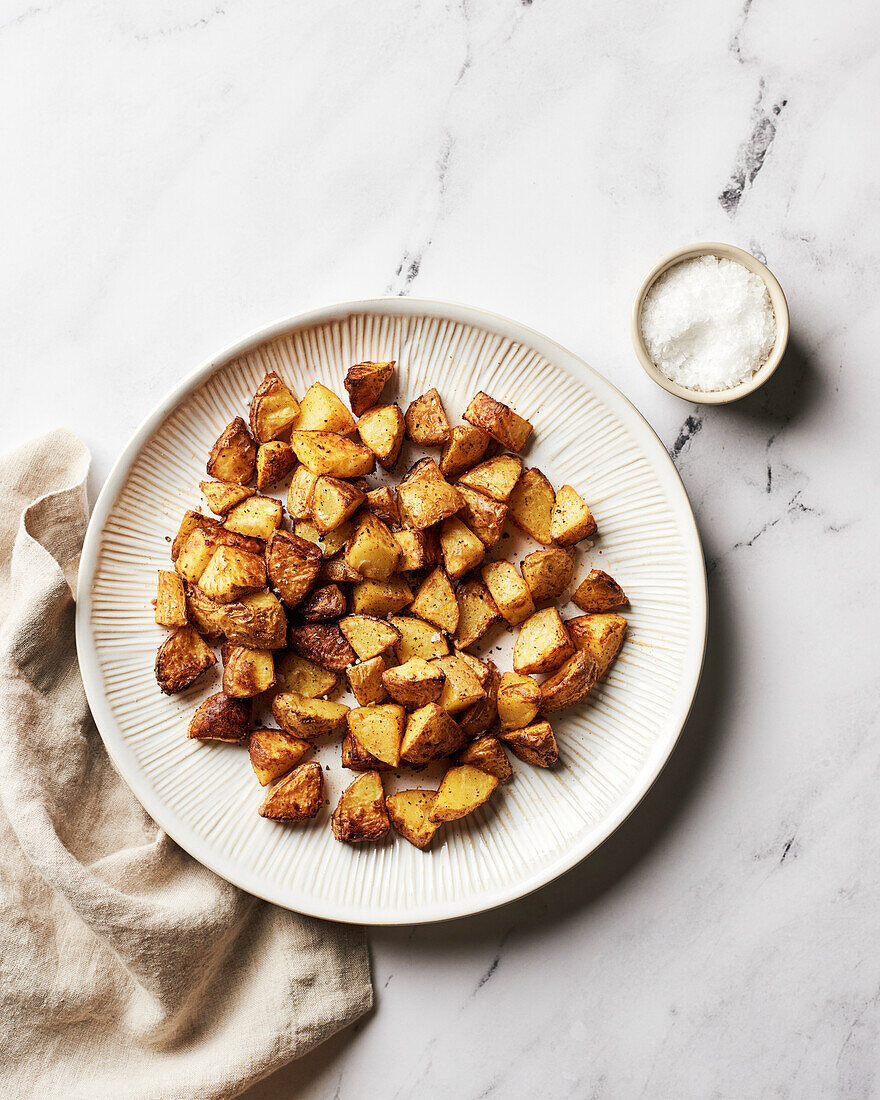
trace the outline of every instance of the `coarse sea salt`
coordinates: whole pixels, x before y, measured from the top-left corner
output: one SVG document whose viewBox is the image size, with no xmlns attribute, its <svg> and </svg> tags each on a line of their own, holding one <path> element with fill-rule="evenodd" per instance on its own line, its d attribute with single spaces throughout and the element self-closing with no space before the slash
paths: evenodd
<svg viewBox="0 0 880 1100">
<path fill-rule="evenodd" d="M 699 391 L 717 391 L 731 388 L 747 380 L 766 361 L 776 341 L 776 320 L 766 286 L 762 279 L 737 261 L 706 255 L 680 262 L 662 274 L 649 289 L 641 309 L 640 326 L 645 346 L 654 364 L 670 380 L 684 387 Z"/>
</svg>

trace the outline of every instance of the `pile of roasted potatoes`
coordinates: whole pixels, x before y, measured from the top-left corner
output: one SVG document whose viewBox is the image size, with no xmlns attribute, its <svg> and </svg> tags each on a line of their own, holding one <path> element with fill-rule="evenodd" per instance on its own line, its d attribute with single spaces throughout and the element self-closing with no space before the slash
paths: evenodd
<svg viewBox="0 0 880 1100">
<path fill-rule="evenodd" d="M 532 434 L 532 424 L 500 401 L 480 391 L 453 427 L 436 388 L 415 399 L 405 411 L 380 399 L 394 372 L 395 362 L 364 362 L 350 368 L 344 381 L 349 406 L 318 381 L 298 400 L 277 373 L 266 374 L 252 399 L 248 423 L 236 416 L 213 445 L 200 487 L 213 516 L 188 510 L 170 547 L 174 569 L 159 572 L 154 620 L 172 631 L 158 650 L 155 676 L 163 693 L 181 692 L 216 664 L 220 644 L 223 689 L 200 704 L 189 723 L 189 738 L 247 744 L 256 779 L 269 789 L 258 813 L 279 822 L 314 819 L 324 803 L 323 768 L 308 757 L 317 738 L 341 738 L 341 766 L 359 774 L 343 793 L 332 815 L 332 831 L 340 842 L 375 841 L 394 829 L 418 848 L 425 848 L 443 823 L 459 819 L 484 804 L 513 773 L 506 750 L 531 766 L 550 767 L 559 755 L 549 715 L 582 699 L 605 674 L 623 643 L 628 623 L 617 611 L 629 603 L 623 590 L 607 573 L 593 569 L 570 596 L 584 614 L 564 621 L 556 604 L 567 602 L 575 565 L 574 545 L 598 532 L 591 510 L 572 485 L 555 490 L 539 468 L 525 468 L 519 454 Z M 422 768 L 437 759 L 450 762 L 438 788 L 384 793 L 382 772 Z M 510 672 L 468 652 L 498 623 L 517 631 Z M 416 462 L 393 484 L 370 485 L 376 466 L 393 472 L 406 439 L 435 453 Z M 508 522 L 540 544 L 517 565 L 497 553 Z M 252 724 L 253 701 L 270 708 L 276 727 Z M 333 699 L 344 678 L 358 705 L 351 708 Z M 286 510 L 274 495 L 288 481 Z"/>
</svg>

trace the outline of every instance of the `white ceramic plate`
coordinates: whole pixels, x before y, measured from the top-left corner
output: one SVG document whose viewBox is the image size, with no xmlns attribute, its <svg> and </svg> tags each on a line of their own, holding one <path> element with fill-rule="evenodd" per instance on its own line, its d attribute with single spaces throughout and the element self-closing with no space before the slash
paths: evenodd
<svg viewBox="0 0 880 1100">
<path fill-rule="evenodd" d="M 532 330 L 486 312 L 447 303 L 397 298 L 345 303 L 272 325 L 208 361 L 178 386 L 140 427 L 113 469 L 94 509 L 80 569 L 77 636 L 82 674 L 93 714 L 115 765 L 151 816 L 190 854 L 220 875 L 255 895 L 298 911 L 336 920 L 380 924 L 428 922 L 479 912 L 521 896 L 559 876 L 600 844 L 637 805 L 666 762 L 689 712 L 702 666 L 706 629 L 705 571 L 698 534 L 684 489 L 664 448 L 641 416 L 613 387 L 571 353 Z M 219 688 L 215 673 L 177 697 L 161 696 L 153 679 L 155 652 L 166 633 L 152 622 L 156 570 L 169 567 L 169 542 L 185 509 L 203 507 L 198 487 L 211 444 L 234 415 L 246 415 L 250 396 L 265 372 L 276 368 L 299 395 L 317 378 L 342 394 L 345 369 L 357 361 L 390 359 L 398 361 L 398 398 L 402 404 L 436 384 L 451 415 L 459 415 L 480 388 L 510 403 L 536 425 L 524 459 L 541 468 L 554 484 L 572 483 L 593 507 L 601 535 L 580 548 L 577 580 L 591 567 L 606 568 L 631 596 L 629 640 L 603 683 L 582 703 L 553 717 L 561 763 L 550 771 L 514 762 L 516 776 L 480 811 L 444 829 L 425 853 L 394 836 L 379 845 L 347 846 L 333 840 L 328 817 L 342 788 L 353 776 L 340 768 L 338 742 L 321 748 L 330 803 L 312 824 L 285 827 L 256 816 L 263 794 L 242 747 L 187 740 L 185 727 L 196 704 Z M 489 641 L 500 668 L 510 668 L 510 635 L 498 630 Z M 517 563 L 528 546 L 513 538 L 500 544 Z M 398 785 L 431 785 L 430 771 Z"/>
</svg>

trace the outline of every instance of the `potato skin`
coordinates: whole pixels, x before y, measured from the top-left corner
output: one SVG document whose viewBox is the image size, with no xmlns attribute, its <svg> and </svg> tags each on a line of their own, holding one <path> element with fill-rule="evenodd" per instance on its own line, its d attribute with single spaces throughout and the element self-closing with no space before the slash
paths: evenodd
<svg viewBox="0 0 880 1100">
<path fill-rule="evenodd" d="M 522 462 L 517 456 L 506 454 L 490 457 L 473 468 L 459 478 L 458 487 L 465 486 L 483 494 L 502 504 L 508 501 L 522 473 Z"/>
<path fill-rule="evenodd" d="M 188 687 L 206 671 L 216 664 L 216 657 L 196 630 L 190 626 L 181 626 L 174 630 L 159 648 L 155 666 L 156 679 L 161 691 L 165 694 L 173 694 L 181 691 Z"/>
<path fill-rule="evenodd" d="M 268 577 L 283 602 L 289 607 L 294 607 L 305 598 L 314 585 L 321 567 L 323 556 L 321 549 L 308 540 L 286 531 L 276 531 L 269 542 L 266 555 Z"/>
<path fill-rule="evenodd" d="M 188 727 L 187 738 L 203 740 L 215 740 L 227 742 L 241 742 L 249 736 L 250 705 L 248 700 L 233 698 L 220 691 L 204 700 L 195 711 Z"/>
<path fill-rule="evenodd" d="M 317 430 L 309 431 L 294 430 L 291 436 L 291 446 L 299 461 L 315 474 L 323 474 L 338 477 L 356 477 L 372 473 L 375 466 L 375 456 L 367 447 L 337 433 Z"/>
<path fill-rule="evenodd" d="M 396 702 L 408 707 L 417 708 L 439 699 L 445 682 L 445 672 L 421 658 L 415 657 L 404 663 L 386 670 L 381 677 L 386 690 Z"/>
<path fill-rule="evenodd" d="M 296 767 L 269 792 L 258 811 L 261 817 L 284 822 L 307 820 L 316 817 L 323 803 L 324 783 L 321 765 L 315 761 L 309 761 Z"/>
<path fill-rule="evenodd" d="M 436 794 L 434 790 L 412 789 L 386 796 L 385 805 L 392 828 L 418 849 L 425 850 L 439 827 L 438 823 L 431 822 L 428 817 L 433 807 Z"/>
<path fill-rule="evenodd" d="M 283 478 L 292 470 L 296 463 L 296 459 L 289 445 L 285 442 L 278 440 L 274 440 L 260 445 L 257 452 L 256 469 L 256 480 L 258 490 L 262 491 L 271 487 Z"/>
<path fill-rule="evenodd" d="M 250 426 L 255 438 L 262 444 L 277 439 L 295 423 L 299 413 L 299 405 L 289 388 L 284 383 L 276 372 L 269 372 L 264 377 L 253 396 L 249 412 Z"/>
<path fill-rule="evenodd" d="M 312 748 L 309 742 L 294 737 L 282 730 L 268 727 L 257 727 L 251 730 L 248 741 L 248 748 L 251 765 L 261 785 L 265 786 L 289 772 Z"/>
<path fill-rule="evenodd" d="M 460 748 L 465 737 L 455 720 L 437 703 L 431 703 L 420 708 L 410 715 L 401 746 L 401 759 L 417 767 L 439 757 L 450 755 Z"/>
<path fill-rule="evenodd" d="M 390 824 L 385 807 L 384 794 L 380 775 L 375 770 L 361 774 L 342 794 L 332 817 L 332 827 L 335 838 L 341 842 L 358 843 L 379 840 L 390 830 Z"/>
<path fill-rule="evenodd" d="M 349 402 L 354 415 L 360 416 L 378 402 L 384 387 L 393 374 L 396 361 L 374 362 L 366 361 L 349 368 L 343 383 L 349 397 Z"/>
<path fill-rule="evenodd" d="M 314 737 L 327 735 L 342 727 L 345 723 L 349 710 L 348 706 L 321 699 L 314 699 L 294 693 L 283 692 L 275 696 L 272 705 L 272 715 L 281 728 L 295 737 L 308 740 Z"/>
<path fill-rule="evenodd" d="M 594 659 L 582 651 L 577 651 L 559 670 L 541 684 L 541 711 L 550 712 L 569 706 L 583 698 L 593 687 L 598 677 L 598 666 Z"/>
<path fill-rule="evenodd" d="M 514 648 L 512 660 L 514 671 L 521 674 L 528 674 L 552 672 L 574 653 L 574 646 L 557 609 L 550 607 L 538 611 L 522 624 Z"/>
<path fill-rule="evenodd" d="M 486 735 L 473 742 L 458 755 L 457 761 L 462 764 L 469 764 L 497 778 L 501 783 L 512 777 L 513 771 L 501 742 L 494 736 Z"/>
<path fill-rule="evenodd" d="M 356 660 L 355 652 L 337 625 L 326 623 L 315 623 L 292 627 L 289 632 L 289 645 L 293 651 L 326 669 L 336 672 L 341 672 Z"/>
<path fill-rule="evenodd" d="M 480 391 L 472 399 L 463 415 L 464 419 L 493 437 L 504 447 L 513 452 L 520 452 L 534 430 L 532 424 L 516 413 L 507 405 Z"/>
<path fill-rule="evenodd" d="M 558 747 L 550 724 L 545 721 L 540 721 L 525 728 L 503 731 L 498 735 L 518 758 L 529 764 L 540 767 L 549 767 L 558 760 Z"/>
<path fill-rule="evenodd" d="M 572 600 L 581 610 L 590 613 L 598 613 L 612 611 L 629 605 L 629 600 L 621 586 L 607 572 L 593 569 L 573 593 Z"/>
<path fill-rule="evenodd" d="M 252 481 L 255 473 L 257 448 L 245 422 L 241 417 L 236 417 L 223 431 L 213 446 L 206 467 L 208 475 L 218 481 L 234 482 L 245 485 Z"/>
<path fill-rule="evenodd" d="M 256 650 L 241 646 L 224 646 L 224 665 L 222 681 L 224 691 L 227 695 L 243 698 L 252 697 L 270 689 L 275 683 L 274 663 L 271 650 Z"/>
<path fill-rule="evenodd" d="M 440 462 L 440 470 L 448 480 L 453 480 L 478 463 L 484 456 L 491 438 L 480 429 L 469 425 L 460 425 L 452 428 L 449 437 L 443 447 Z"/>
<path fill-rule="evenodd" d="M 300 608 L 300 613 L 305 622 L 314 622 L 337 619 L 345 614 L 347 605 L 345 596 L 336 583 L 313 589 Z"/>
<path fill-rule="evenodd" d="M 574 554 L 569 548 L 553 547 L 532 552 L 525 557 L 521 563 L 521 572 L 532 594 L 534 602 L 539 603 L 559 599 L 570 585 L 573 576 L 575 560 Z"/>
<path fill-rule="evenodd" d="M 343 738 L 341 754 L 342 767 L 355 771 L 388 771 L 393 770 L 390 765 L 379 760 L 366 750 L 352 735 L 349 729 Z"/>
<path fill-rule="evenodd" d="M 499 718 L 502 729 L 525 728 L 535 719 L 541 704 L 541 690 L 539 684 L 530 676 L 513 672 L 505 672 L 501 678 L 497 700 Z"/>
<path fill-rule="evenodd" d="M 450 425 L 439 394 L 435 387 L 411 402 L 404 417 L 407 436 L 415 443 L 425 446 L 440 445 L 448 440 L 450 433 Z"/>
</svg>

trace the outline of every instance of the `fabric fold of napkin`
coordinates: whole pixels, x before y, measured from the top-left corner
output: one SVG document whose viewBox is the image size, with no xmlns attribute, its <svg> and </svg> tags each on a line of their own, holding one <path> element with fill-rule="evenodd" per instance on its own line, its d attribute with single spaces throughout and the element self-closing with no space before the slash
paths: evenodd
<svg viewBox="0 0 880 1100">
<path fill-rule="evenodd" d="M 0 1095 L 12 1098 L 109 1098 L 203 1100 L 232 1097 L 367 1012 L 373 1000 L 364 930 L 319 921 L 261 902 L 227 883 L 189 857 L 152 822 L 112 766 L 89 712 L 78 669 L 74 636 L 76 572 L 87 520 L 88 451 L 76 435 L 58 430 L 0 459 L 0 869 Z"/>
</svg>

